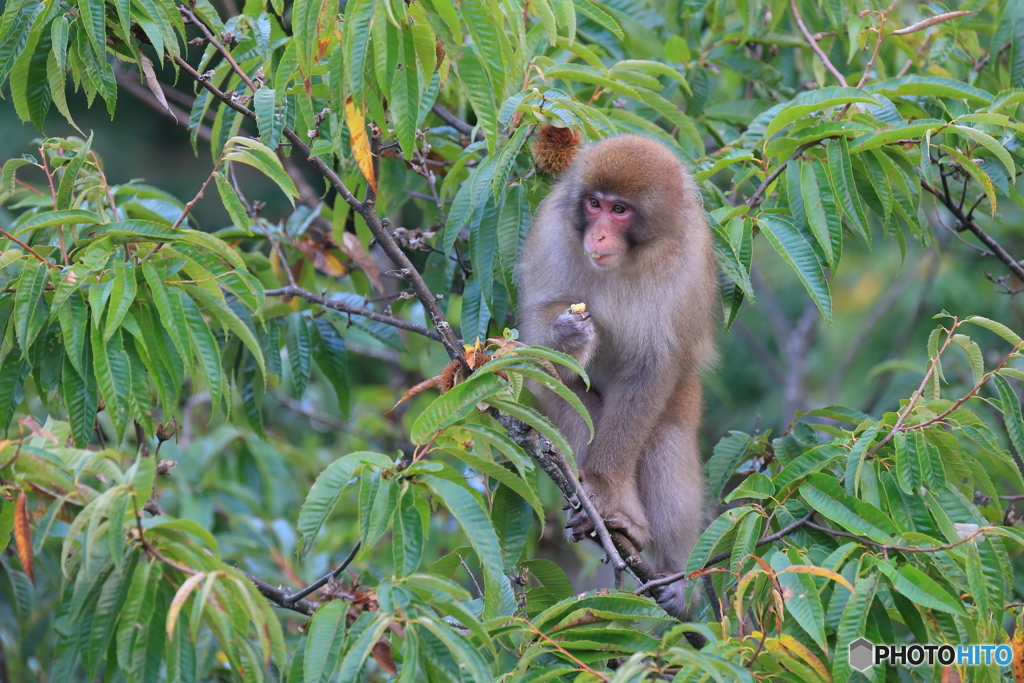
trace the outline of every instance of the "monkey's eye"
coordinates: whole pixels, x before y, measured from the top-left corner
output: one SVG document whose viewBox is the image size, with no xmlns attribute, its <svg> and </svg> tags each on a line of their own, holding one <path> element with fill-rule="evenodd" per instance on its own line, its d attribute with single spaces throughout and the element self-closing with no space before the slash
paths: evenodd
<svg viewBox="0 0 1024 683">
<path fill-rule="evenodd" d="M 615 204 L 612 209 L 614 213 L 619 214 L 624 214 L 626 211 L 626 207 L 621 204 Z"/>
<path fill-rule="evenodd" d="M 590 206 L 594 208 L 600 208 L 600 203 L 596 198 L 592 197 L 590 197 L 588 201 L 589 201 Z"/>
</svg>

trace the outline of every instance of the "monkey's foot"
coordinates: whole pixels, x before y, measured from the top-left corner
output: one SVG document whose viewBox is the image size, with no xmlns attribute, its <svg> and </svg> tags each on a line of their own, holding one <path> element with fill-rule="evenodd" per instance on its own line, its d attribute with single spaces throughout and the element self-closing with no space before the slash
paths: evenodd
<svg viewBox="0 0 1024 683">
<path fill-rule="evenodd" d="M 638 550 L 642 550 L 649 535 L 642 526 L 636 523 L 628 516 L 623 513 L 619 512 L 602 517 L 607 528 L 623 533 Z M 565 527 L 570 533 L 571 541 L 578 542 L 584 538 L 596 536 L 596 528 L 593 521 L 580 504 L 570 514 Z M 598 509 L 599 515 L 602 510 Z"/>
</svg>

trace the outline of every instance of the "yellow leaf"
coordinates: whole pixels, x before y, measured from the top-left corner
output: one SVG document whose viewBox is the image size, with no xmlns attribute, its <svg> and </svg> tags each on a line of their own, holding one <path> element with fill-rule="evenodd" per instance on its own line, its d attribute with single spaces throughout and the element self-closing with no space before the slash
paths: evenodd
<svg viewBox="0 0 1024 683">
<path fill-rule="evenodd" d="M 795 653 L 806 662 L 826 681 L 831 681 L 831 678 L 825 665 L 807 646 L 797 640 L 793 636 L 786 634 L 780 634 L 778 637 L 779 642 L 788 650 Z"/>
<path fill-rule="evenodd" d="M 366 130 L 365 118 L 361 109 L 356 106 L 350 96 L 345 105 L 346 118 L 350 133 L 350 145 L 358 167 L 374 192 L 377 193 L 377 180 L 374 173 L 373 159 Z"/>
<path fill-rule="evenodd" d="M 851 593 L 855 593 L 854 587 L 842 575 L 824 568 L 810 565 L 792 565 L 783 569 L 778 573 L 799 573 L 812 574 L 833 580 L 847 588 Z"/>
<path fill-rule="evenodd" d="M 177 620 L 180 612 L 191 593 L 206 577 L 206 573 L 201 572 L 192 575 L 180 586 L 173 599 L 168 610 L 166 625 L 167 638 L 170 640 L 173 636 Z"/>
</svg>

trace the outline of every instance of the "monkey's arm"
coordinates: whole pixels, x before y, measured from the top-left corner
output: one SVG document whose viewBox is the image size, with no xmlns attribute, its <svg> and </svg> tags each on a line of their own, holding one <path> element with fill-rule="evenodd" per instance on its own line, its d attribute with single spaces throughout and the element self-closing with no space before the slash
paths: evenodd
<svg viewBox="0 0 1024 683">
<path fill-rule="evenodd" d="M 541 345 L 570 355 L 585 367 L 594 352 L 597 340 L 596 331 L 589 312 L 574 313 L 569 309 L 570 303 L 556 302 L 535 307 L 531 314 L 523 318 L 533 321 L 524 326 L 524 340 L 531 344 Z"/>
</svg>

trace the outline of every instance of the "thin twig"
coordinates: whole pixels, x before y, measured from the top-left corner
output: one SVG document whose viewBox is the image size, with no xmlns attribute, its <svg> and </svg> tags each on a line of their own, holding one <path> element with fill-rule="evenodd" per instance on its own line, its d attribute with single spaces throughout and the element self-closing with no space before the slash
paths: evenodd
<svg viewBox="0 0 1024 683">
<path fill-rule="evenodd" d="M 0 229 L 0 234 L 14 242 L 26 250 L 41 262 L 52 268 L 60 270 L 61 266 L 51 262 L 41 255 L 40 253 L 5 230 Z"/>
<path fill-rule="evenodd" d="M 925 180 L 921 179 L 921 186 L 926 190 L 934 195 L 958 221 L 963 228 L 971 232 L 1001 261 L 1021 280 L 1024 281 L 1024 268 L 1018 260 L 1013 258 L 1002 246 L 977 224 L 973 217 L 967 215 L 957 206 L 948 193 L 941 192 Z M 944 182 L 946 176 L 942 176 Z"/>
<path fill-rule="evenodd" d="M 293 594 L 286 595 L 282 606 L 290 608 L 310 594 L 327 584 L 330 580 L 335 579 L 346 569 L 353 560 L 361 547 L 361 541 L 357 541 L 344 561 L 334 570 L 325 575 L 305 588 Z"/>
<path fill-rule="evenodd" d="M 942 356 L 952 341 L 954 332 L 960 324 L 959 320 L 954 318 L 952 326 L 947 332 L 947 338 L 930 363 L 928 368 L 918 388 L 910 398 L 905 408 L 899 415 L 895 424 L 885 437 L 872 448 L 864 458 L 870 459 L 886 444 L 896 435 L 922 395 L 936 368 Z"/>
<path fill-rule="evenodd" d="M 344 313 L 361 316 L 440 341 L 440 336 L 438 332 L 395 317 L 385 315 L 364 307 L 354 306 L 340 300 L 330 299 L 293 285 L 264 291 L 264 296 L 275 296 L 298 297 L 312 303 Z"/>
<path fill-rule="evenodd" d="M 233 69 L 246 84 L 254 93 L 257 89 L 256 85 L 240 67 L 226 47 L 219 42 L 213 34 L 202 21 L 198 20 L 191 10 L 179 5 L 178 10 L 189 19 L 191 23 L 197 27 L 211 44 L 215 46 L 218 50 L 231 65 Z"/>
<path fill-rule="evenodd" d="M 811 48 L 834 77 L 839 81 L 840 85 L 847 86 L 846 80 L 842 73 L 838 71 L 818 44 L 814 37 L 806 27 L 798 10 L 796 0 L 790 0 L 790 7 L 796 22 L 801 32 Z"/>
</svg>

